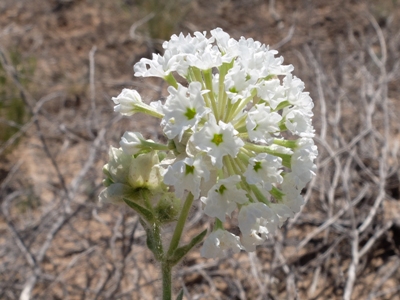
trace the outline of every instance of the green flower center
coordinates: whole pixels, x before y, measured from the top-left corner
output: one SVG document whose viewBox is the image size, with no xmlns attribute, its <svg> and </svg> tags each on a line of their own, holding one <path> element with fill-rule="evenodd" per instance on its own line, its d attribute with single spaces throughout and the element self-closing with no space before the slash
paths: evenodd
<svg viewBox="0 0 400 300">
<path fill-rule="evenodd" d="M 194 170 L 195 168 L 196 167 L 192 166 L 185 164 L 185 175 L 192 174 L 194 174 Z"/>
<path fill-rule="evenodd" d="M 222 195 L 223 194 L 226 189 L 227 191 L 227 188 L 223 185 L 221 185 L 219 189 L 215 191 Z"/>
<path fill-rule="evenodd" d="M 212 142 L 218 146 L 223 142 L 223 134 L 214 134 L 214 138 L 213 136 Z"/>
<path fill-rule="evenodd" d="M 255 172 L 259 172 L 257 171 L 263 168 L 262 167 L 261 162 L 256 162 L 253 168 Z"/>
<path fill-rule="evenodd" d="M 196 113 L 196 112 L 195 108 L 187 108 L 187 110 L 185 114 L 184 114 L 187 118 L 189 120 L 193 119 L 195 117 Z"/>
</svg>

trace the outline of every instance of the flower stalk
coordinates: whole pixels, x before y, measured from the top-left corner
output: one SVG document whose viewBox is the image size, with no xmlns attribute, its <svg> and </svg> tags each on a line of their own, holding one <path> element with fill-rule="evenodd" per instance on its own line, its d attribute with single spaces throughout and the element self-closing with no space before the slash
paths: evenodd
<svg viewBox="0 0 400 300">
<path fill-rule="evenodd" d="M 278 52 L 252 39 L 241 38 L 236 41 L 220 28 L 215 28 L 207 38 L 206 33 L 195 32 L 194 36 L 174 35 L 163 44 L 164 55 L 155 54 L 152 59 L 142 58 L 134 67 L 136 77 L 160 77 L 169 84 L 167 98 L 146 104 L 137 91 L 125 89 L 116 97 L 112 98 L 115 104 L 114 110 L 126 116 L 131 116 L 139 112 L 158 118 L 167 143 L 147 139 L 137 132 L 126 131 L 120 141 L 121 148 L 111 147 L 109 153 L 110 159 L 103 169 L 106 178 L 104 182 L 106 187 L 99 196 L 102 202 L 125 203 L 139 214 L 147 234 L 147 245 L 160 263 L 163 283 L 163 299 L 172 299 L 172 268 L 187 255 L 189 251 L 202 242 L 201 255 L 207 258 L 223 257 L 230 252 L 237 253 L 242 250 L 253 251 L 281 226 L 289 218 L 300 211 L 303 200 L 301 191 L 316 173 L 315 159 L 318 152 L 313 140 L 314 132 L 311 119 L 313 102 L 300 79 L 292 75 L 293 66 L 283 64 L 283 58 L 275 56 Z M 190 240 L 188 244 L 182 245 L 182 235 L 194 201 L 202 201 L 204 214 L 215 219 L 213 231 L 207 235 L 207 230 L 202 231 Z M 224 224 L 234 211 L 238 211 L 239 236 L 225 230 Z M 174 230 L 170 240 L 165 242 L 163 232 L 165 224 L 173 224 Z"/>
<path fill-rule="evenodd" d="M 162 283 L 162 290 L 163 300 L 171 300 L 172 298 L 172 267 L 168 261 L 164 261 L 161 263 Z"/>
<path fill-rule="evenodd" d="M 181 238 L 184 227 L 186 221 L 191 207 L 194 199 L 193 193 L 189 193 L 183 206 L 178 219 L 170 244 L 167 254 L 169 256 L 171 256 L 178 246 Z"/>
</svg>

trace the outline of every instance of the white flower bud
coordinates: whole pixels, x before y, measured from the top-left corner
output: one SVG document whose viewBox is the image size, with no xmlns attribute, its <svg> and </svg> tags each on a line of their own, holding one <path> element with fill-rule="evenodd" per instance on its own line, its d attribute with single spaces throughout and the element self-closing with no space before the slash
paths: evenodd
<svg viewBox="0 0 400 300">
<path fill-rule="evenodd" d="M 126 155 L 134 155 L 138 153 L 142 148 L 142 141 L 145 140 L 141 133 L 135 132 L 127 132 L 129 131 L 125 132 L 121 139 L 120 144 L 120 145 Z"/>
</svg>

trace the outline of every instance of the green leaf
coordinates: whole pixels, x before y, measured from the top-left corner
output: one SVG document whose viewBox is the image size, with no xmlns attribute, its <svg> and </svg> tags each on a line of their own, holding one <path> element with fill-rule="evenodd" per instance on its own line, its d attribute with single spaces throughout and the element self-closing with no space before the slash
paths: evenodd
<svg viewBox="0 0 400 300">
<path fill-rule="evenodd" d="M 123 198 L 124 202 L 130 207 L 143 217 L 147 222 L 152 223 L 153 223 L 154 219 L 154 217 L 153 213 L 149 210 L 130 200 L 126 198 Z"/>
<path fill-rule="evenodd" d="M 183 293 L 184 293 L 183 289 L 181 289 L 176 299 L 177 300 L 182 300 L 183 298 Z"/>
<path fill-rule="evenodd" d="M 163 248 L 160 240 L 159 235 L 160 234 L 158 226 L 154 223 L 152 227 L 148 225 L 144 226 L 145 230 L 146 230 L 147 238 L 146 242 L 147 246 L 152 252 L 154 254 L 155 258 L 157 261 L 161 261 L 163 257 Z"/>
<path fill-rule="evenodd" d="M 189 251 L 194 247 L 201 242 L 207 233 L 207 229 L 203 231 L 191 240 L 191 242 L 184 246 L 177 248 L 173 253 L 168 259 L 172 266 L 176 265 L 184 256 L 186 256 Z"/>
<path fill-rule="evenodd" d="M 160 237 L 160 229 L 158 225 L 154 223 L 153 224 L 149 224 L 141 218 L 139 218 L 139 220 L 146 232 L 146 244 L 149 250 L 151 250 L 154 255 L 156 260 L 161 261 L 163 257 L 163 248 L 162 243 Z"/>
</svg>

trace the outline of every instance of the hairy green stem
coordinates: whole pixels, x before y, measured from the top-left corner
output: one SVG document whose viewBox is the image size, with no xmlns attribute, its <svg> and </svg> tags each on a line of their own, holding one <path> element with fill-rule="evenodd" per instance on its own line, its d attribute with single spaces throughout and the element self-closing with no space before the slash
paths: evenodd
<svg viewBox="0 0 400 300">
<path fill-rule="evenodd" d="M 172 267 L 168 261 L 164 261 L 161 265 L 162 271 L 162 280 L 163 300 L 171 300 L 172 298 Z"/>
</svg>

